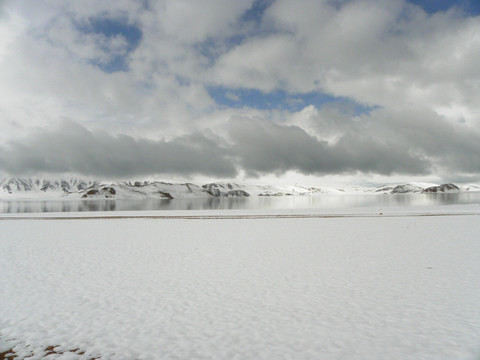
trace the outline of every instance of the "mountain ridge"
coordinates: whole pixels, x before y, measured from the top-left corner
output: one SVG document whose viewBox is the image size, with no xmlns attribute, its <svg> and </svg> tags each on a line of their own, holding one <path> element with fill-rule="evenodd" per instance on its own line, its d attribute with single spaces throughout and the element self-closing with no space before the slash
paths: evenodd
<svg viewBox="0 0 480 360">
<path fill-rule="evenodd" d="M 273 185 L 255 185 L 224 181 L 210 183 L 199 185 L 190 182 L 138 181 L 106 182 L 80 179 L 76 178 L 51 180 L 36 178 L 29 178 L 14 177 L 0 180 L 0 198 L 5 200 L 18 198 L 25 199 L 47 198 L 53 199 L 150 199 L 214 198 L 223 197 L 278 196 L 321 196 L 327 194 L 396 194 L 419 193 L 441 193 L 475 191 L 480 191 L 480 184 L 457 185 L 450 183 L 443 184 L 417 183 L 388 184 L 383 186 L 373 187 L 352 186 L 348 187 L 328 187 L 324 186 L 306 187 L 298 185 L 285 186 Z"/>
</svg>

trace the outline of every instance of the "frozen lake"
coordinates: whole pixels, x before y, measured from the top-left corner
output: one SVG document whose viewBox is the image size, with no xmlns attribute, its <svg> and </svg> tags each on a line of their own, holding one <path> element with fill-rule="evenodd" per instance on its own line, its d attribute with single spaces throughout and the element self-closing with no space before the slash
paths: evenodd
<svg viewBox="0 0 480 360">
<path fill-rule="evenodd" d="M 34 218 L 20 214 L 5 215 L 0 225 L 0 352 L 14 352 L 18 359 L 38 360 L 42 359 L 73 360 L 266 359 L 478 359 L 480 354 L 480 293 L 478 285 L 480 270 L 479 214 L 477 205 L 447 206 L 452 216 L 432 215 L 438 206 L 402 208 L 425 216 L 395 216 L 402 207 L 388 207 L 381 216 L 375 207 L 367 208 L 370 217 L 230 219 L 117 219 L 99 211 L 92 219 L 50 219 L 46 213 Z M 212 211 L 192 211 L 187 214 L 208 213 Z M 248 213 L 278 211 L 248 210 Z"/>
<path fill-rule="evenodd" d="M 480 204 L 480 192 L 464 192 L 460 193 L 426 194 L 390 194 L 320 195 L 315 197 L 301 196 L 231 198 L 189 199 L 160 200 L 156 199 L 118 200 L 16 200 L 0 201 L 0 213 L 29 213 L 62 212 L 109 211 L 169 210 L 222 210 L 269 209 L 336 209 L 374 207 L 388 207 L 457 205 Z"/>
</svg>

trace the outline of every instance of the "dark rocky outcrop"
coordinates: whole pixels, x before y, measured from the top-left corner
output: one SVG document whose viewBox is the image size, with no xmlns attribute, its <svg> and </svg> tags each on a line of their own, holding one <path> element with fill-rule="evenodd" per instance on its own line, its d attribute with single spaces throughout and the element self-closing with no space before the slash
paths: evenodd
<svg viewBox="0 0 480 360">
<path fill-rule="evenodd" d="M 103 186 L 102 191 L 110 193 L 110 194 L 114 195 L 116 194 L 116 190 L 112 187 L 104 187 Z"/>
<path fill-rule="evenodd" d="M 0 179 L 0 189 L 5 189 L 8 193 L 27 192 L 34 192 L 41 191 L 43 192 L 60 191 L 67 193 L 85 189 L 90 185 L 97 183 L 91 181 L 87 183 L 87 182 L 77 179 L 64 179 L 52 181 L 50 180 L 44 180 L 37 178 L 32 179 L 30 178 L 11 178 L 7 180 Z"/>
<path fill-rule="evenodd" d="M 384 186 L 383 186 L 379 188 L 375 189 L 375 192 L 382 192 L 384 193 L 391 192 L 393 191 L 395 187 L 393 186 L 386 185 Z"/>
<path fill-rule="evenodd" d="M 110 186 L 105 186 L 100 189 L 98 189 L 94 187 L 90 187 L 88 191 L 84 194 L 83 193 L 82 198 L 87 198 L 91 197 L 95 198 L 102 197 L 108 198 L 112 198 L 116 195 L 116 191 L 114 187 Z"/>
<path fill-rule="evenodd" d="M 239 189 L 240 185 L 229 183 L 210 183 L 208 184 L 202 185 L 203 190 L 211 196 L 214 197 L 246 197 L 251 196 L 245 190 Z"/>
<path fill-rule="evenodd" d="M 214 197 L 220 197 L 222 196 L 222 192 L 219 189 L 213 188 L 209 189 L 204 190 L 210 195 Z"/>
<path fill-rule="evenodd" d="M 391 194 L 395 194 L 412 193 L 418 193 L 422 192 L 423 189 L 419 186 L 410 184 L 401 184 L 403 185 L 399 185 L 395 186 L 391 192 Z"/>
<path fill-rule="evenodd" d="M 216 197 L 246 197 L 251 195 L 244 190 L 240 189 L 240 185 L 229 183 L 213 183 L 209 184 L 202 185 L 203 192 L 204 191 L 211 196 Z"/>
<path fill-rule="evenodd" d="M 232 190 L 225 193 L 221 196 L 230 197 L 248 197 L 251 195 L 246 192 L 247 191 L 241 190 Z"/>
<path fill-rule="evenodd" d="M 135 181 L 133 185 L 135 187 L 141 187 L 148 186 L 149 184 L 149 182 L 147 181 L 142 182 L 140 181 Z"/>
<path fill-rule="evenodd" d="M 67 181 L 63 180 L 60 181 L 60 186 L 62 190 L 66 193 L 68 193 L 70 190 L 70 185 Z"/>
<path fill-rule="evenodd" d="M 55 189 L 55 185 L 49 181 L 48 180 L 44 180 L 42 185 L 41 188 L 42 191 L 53 190 Z"/>
<path fill-rule="evenodd" d="M 175 198 L 171 195 L 172 194 L 165 192 L 159 191 L 157 192 L 161 194 L 163 198 L 170 199 L 170 200 Z"/>
<path fill-rule="evenodd" d="M 450 183 L 446 184 L 441 184 L 443 185 L 429 187 L 423 190 L 423 193 L 434 193 L 443 192 L 458 191 L 460 190 L 459 187 L 454 184 Z"/>
</svg>

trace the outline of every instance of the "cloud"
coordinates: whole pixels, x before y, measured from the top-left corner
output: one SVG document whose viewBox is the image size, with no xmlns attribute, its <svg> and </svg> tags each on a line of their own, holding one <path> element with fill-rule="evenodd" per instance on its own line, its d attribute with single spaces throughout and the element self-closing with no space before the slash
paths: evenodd
<svg viewBox="0 0 480 360">
<path fill-rule="evenodd" d="M 248 1 L 210 0 L 200 3 L 192 0 L 118 1 L 105 3 L 92 0 L 78 1 L 46 1 L 34 7 L 26 0 L 0 0 L 0 139 L 4 150 L 0 156 L 0 172 L 73 172 L 113 176 L 170 173 L 181 175 L 235 176 L 240 169 L 252 176 L 293 171 L 309 174 L 408 174 L 455 173 L 464 178 L 480 173 L 479 159 L 480 101 L 478 64 L 480 60 L 480 25 L 478 18 L 457 9 L 430 13 L 404 0 L 350 0 Z M 56 127 L 58 119 L 73 118 L 76 122 Z M 55 153 L 52 143 L 66 150 Z M 167 154 L 160 160 L 152 154 Z M 86 144 L 82 144 L 79 134 L 83 134 Z"/>
<path fill-rule="evenodd" d="M 171 137 L 183 134 L 195 127 L 192 120 L 212 108 L 214 104 L 203 84 L 184 77 L 188 68 L 190 72 L 199 72 L 191 52 L 190 46 L 179 43 L 166 32 L 159 22 L 161 6 L 149 9 L 142 6 L 141 2 L 117 2 L 111 7 L 87 1 L 81 5 L 74 1 L 56 2 L 47 2 L 44 6 L 32 7 L 26 1 L 6 1 L 9 16 L 0 20 L 0 72 L 2 92 L 0 99 L 1 126 L 9 129 L 8 138 L 23 135 L 8 123 L 13 121 L 20 125 L 19 129 L 48 125 L 63 117 L 73 118 L 91 129 L 100 129 L 106 125 L 118 132 L 132 131 L 134 135 Z M 133 49 L 122 34 L 107 34 L 88 24 L 102 19 L 109 20 L 115 24 L 126 24 L 142 32 L 142 39 Z M 121 57 L 129 70 L 120 72 L 109 73 L 109 63 Z"/>
<path fill-rule="evenodd" d="M 311 135 L 298 126 L 283 126 L 270 122 L 241 119 L 229 124 L 229 134 L 234 143 L 232 151 L 238 158 L 243 169 L 251 175 L 274 173 L 281 174 L 291 170 L 297 171 L 304 174 L 316 174 L 320 175 L 340 173 L 353 173 L 357 172 L 387 174 L 397 173 L 426 174 L 430 168 L 430 164 L 423 156 L 411 153 L 405 145 L 400 144 L 385 143 L 385 139 L 379 138 L 365 131 L 344 134 L 336 144 L 330 144 Z"/>
<path fill-rule="evenodd" d="M 297 113 L 285 114 L 276 120 L 262 116 L 260 111 L 257 116 L 231 116 L 228 122 L 221 121 L 215 130 L 206 130 L 172 138 L 168 140 L 156 140 L 109 133 L 107 128 L 102 131 L 92 131 L 73 121 L 65 120 L 56 126 L 35 129 L 22 138 L 6 142 L 0 149 L 0 168 L 4 172 L 17 175 L 41 173 L 75 173 L 93 176 L 116 177 L 146 176 L 164 174 L 187 177 L 198 175 L 225 178 L 237 176 L 240 171 L 254 177 L 272 174 L 281 175 L 292 171 L 307 175 L 361 174 L 394 175 L 419 175 L 444 174 L 464 179 L 479 173 L 480 163 L 477 155 L 480 151 L 480 133 L 471 131 L 466 125 L 459 127 L 440 117 L 433 110 L 393 112 L 383 109 L 354 117 L 338 109 L 320 110 L 310 107 Z"/>
<path fill-rule="evenodd" d="M 335 152 L 342 153 L 349 152 L 348 158 L 352 161 L 351 165 L 359 171 L 369 171 L 380 174 L 397 173 L 436 174 L 476 174 L 480 168 L 480 162 L 477 156 L 480 150 L 480 131 L 473 129 L 465 123 L 461 124 L 454 123 L 444 118 L 428 107 L 420 108 L 390 109 L 380 108 L 365 114 L 354 116 L 337 108 L 327 107 L 321 110 L 310 107 L 291 115 L 287 122 L 302 128 L 311 136 L 327 142 Z"/>
<path fill-rule="evenodd" d="M 362 104 L 388 107 L 426 105 L 441 111 L 455 121 L 461 116 L 459 109 L 463 109 L 463 116 L 467 122 L 478 125 L 480 96 L 475 84 L 480 80 L 474 64 L 480 62 L 480 24 L 476 18 L 454 10 L 427 15 L 421 8 L 400 0 L 394 1 L 365 0 L 338 2 L 306 0 L 294 3 L 286 0 L 276 0 L 266 11 L 264 22 L 271 25 L 272 31 L 263 36 L 252 37 L 220 56 L 212 70 L 214 79 L 225 86 L 253 88 L 268 92 L 281 88 L 293 92 L 321 91 L 336 96 L 348 97 Z"/>
<path fill-rule="evenodd" d="M 114 177 L 119 176 L 148 175 L 159 173 L 169 173 L 179 175 L 187 175 L 198 174 L 216 176 L 235 176 L 235 163 L 226 159 L 226 154 L 234 154 L 236 159 L 246 171 L 254 175 L 260 172 L 284 172 L 292 167 L 306 173 L 314 171 L 328 172 L 345 170 L 336 158 L 332 158 L 326 146 L 296 127 L 282 127 L 269 122 L 261 127 L 254 121 L 244 120 L 230 125 L 231 138 L 233 142 L 231 149 L 226 149 L 198 134 L 182 137 L 169 142 L 138 139 L 123 135 L 114 137 L 104 133 L 93 133 L 72 122 L 65 122 L 58 128 L 36 131 L 21 141 L 10 141 L 3 150 L 0 159 L 0 168 L 9 173 L 15 174 L 36 173 L 76 173 Z"/>
<path fill-rule="evenodd" d="M 64 121 L 57 127 L 46 129 L 38 129 L 20 141 L 11 141 L 2 149 L 0 157 L 0 168 L 7 173 L 19 175 L 41 173 L 75 173 L 94 176 L 115 177 L 122 177 L 158 174 L 173 174 L 183 176 L 199 174 L 217 177 L 235 177 L 237 171 L 234 164 L 230 158 L 230 152 L 215 141 L 197 133 L 176 138 L 172 141 L 140 139 L 135 139 L 126 135 L 113 136 L 105 132 L 92 132 L 72 121 Z"/>
</svg>

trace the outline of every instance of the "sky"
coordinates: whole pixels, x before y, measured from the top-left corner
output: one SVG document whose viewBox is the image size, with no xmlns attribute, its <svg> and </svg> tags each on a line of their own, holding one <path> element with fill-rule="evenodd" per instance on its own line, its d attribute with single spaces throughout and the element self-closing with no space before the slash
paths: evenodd
<svg viewBox="0 0 480 360">
<path fill-rule="evenodd" d="M 183 179 L 188 180 L 227 179 L 278 182 L 341 182 L 372 183 L 412 181 L 449 182 L 480 182 L 480 2 L 476 0 L 240 0 L 129 0 L 103 1 L 45 0 L 34 5 L 27 0 L 0 0 L 0 176 L 80 176 L 101 179 Z"/>
</svg>

